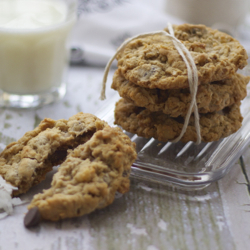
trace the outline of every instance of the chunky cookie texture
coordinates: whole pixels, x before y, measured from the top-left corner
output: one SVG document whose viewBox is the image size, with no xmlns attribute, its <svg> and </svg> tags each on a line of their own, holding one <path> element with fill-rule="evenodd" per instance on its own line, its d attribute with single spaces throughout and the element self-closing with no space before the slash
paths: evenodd
<svg viewBox="0 0 250 250">
<path fill-rule="evenodd" d="M 51 188 L 35 196 L 28 208 L 29 209 L 36 207 L 38 208 L 42 218 L 46 220 L 56 221 L 61 219 L 80 216 L 105 207 L 113 202 L 116 191 L 123 193 L 127 192 L 129 188 L 129 177 L 131 165 L 136 158 L 135 146 L 125 134 L 118 128 L 112 128 L 105 126 L 104 128 L 97 131 L 93 135 L 86 143 L 80 145 L 70 152 L 66 159 L 59 168 L 58 172 L 54 175 Z"/>
<path fill-rule="evenodd" d="M 50 119 L 44 119 L 37 128 L 32 131 L 28 132 L 19 140 L 8 145 L 4 151 L 0 155 L 0 174 L 7 182 L 16 187 L 18 187 L 18 190 L 14 191 L 13 195 L 18 195 L 26 192 L 33 186 L 41 182 L 45 177 L 46 173 L 52 169 L 52 167 L 62 163 L 65 159 L 67 155 L 67 150 L 72 149 L 88 141 L 97 130 L 102 129 L 109 125 L 90 114 L 79 113 L 66 120 L 62 119 L 57 121 Z"/>
<path fill-rule="evenodd" d="M 140 136 L 148 138 L 152 137 L 160 141 L 165 142 L 177 138 L 181 132 L 183 126 L 184 120 L 182 117 L 173 118 L 161 112 L 152 112 L 144 108 L 137 107 L 123 99 L 117 102 L 115 110 L 115 123 L 121 126 L 129 132 L 134 133 Z M 240 111 L 240 103 L 236 103 L 218 112 L 209 113 L 200 115 L 200 121 L 201 137 L 203 142 L 207 142 L 216 141 L 222 138 L 230 135 L 235 132 L 241 127 L 242 117 Z M 195 141 L 197 140 L 197 135 L 194 124 L 194 117 L 191 117 L 189 124 L 185 133 L 181 139 L 182 142 Z"/>
<path fill-rule="evenodd" d="M 173 30 L 175 37 L 189 51 L 197 69 L 198 85 L 196 96 L 196 102 L 193 110 L 189 110 L 192 99 L 190 92 L 193 83 L 188 81 L 188 73 L 187 66 L 172 40 L 162 33 L 139 37 L 129 41 L 117 55 L 118 67 L 113 78 L 112 88 L 117 91 L 122 98 L 116 105 L 115 112 L 115 123 L 129 132 L 148 138 L 152 137 L 165 142 L 177 139 L 185 128 L 183 124 L 188 112 L 193 113 L 197 104 L 202 142 L 216 141 L 235 132 L 241 127 L 242 117 L 240 113 L 240 103 L 247 95 L 246 86 L 250 78 L 237 73 L 237 69 L 243 69 L 247 64 L 248 56 L 243 46 L 234 38 L 224 33 L 202 25 L 183 24 L 181 25 L 173 25 Z M 196 124 L 194 116 L 192 114 L 186 131 L 181 139 L 182 142 L 197 141 Z M 164 30 L 169 32 L 168 27 Z M 186 58 L 187 62 L 192 59 Z"/>
<path fill-rule="evenodd" d="M 185 63 L 170 39 L 163 35 L 152 35 L 143 38 L 139 38 L 130 42 L 117 57 L 118 63 L 118 67 L 125 78 L 131 82 L 140 86 L 148 88 L 171 89 L 189 88 L 187 73 L 187 69 Z M 186 47 L 190 52 L 196 65 L 198 72 L 199 84 L 203 84 L 230 78 L 237 70 L 242 68 L 247 65 L 247 53 L 241 44 L 235 39 L 225 33 L 214 30 L 203 25 L 198 25 L 185 24 L 181 25 L 173 25 L 175 35 Z"/>
<path fill-rule="evenodd" d="M 160 111 L 173 117 L 185 116 L 188 110 L 191 100 L 190 92 L 188 88 L 182 89 L 176 89 L 162 90 L 157 88 L 155 89 L 144 88 L 125 79 L 118 69 L 116 71 L 113 78 L 112 88 L 118 91 L 119 95 L 136 106 L 145 108 L 153 112 Z M 245 98 L 247 93 L 246 86 L 250 79 L 250 77 L 244 76 L 236 73 L 229 79 L 203 84 L 199 86 L 196 98 L 199 113 L 207 113 L 221 110 L 226 107 L 240 101 Z"/>
</svg>

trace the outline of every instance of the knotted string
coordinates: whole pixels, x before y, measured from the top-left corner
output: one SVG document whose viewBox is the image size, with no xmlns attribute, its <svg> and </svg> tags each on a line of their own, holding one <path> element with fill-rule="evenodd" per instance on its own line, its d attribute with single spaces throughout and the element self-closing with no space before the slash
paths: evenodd
<svg viewBox="0 0 250 250">
<path fill-rule="evenodd" d="M 178 142 L 183 136 L 187 129 L 192 111 L 194 111 L 195 127 L 197 135 L 197 139 L 196 144 L 200 144 L 201 140 L 199 117 L 198 109 L 196 101 L 196 97 L 198 86 L 198 75 L 196 66 L 194 61 L 188 49 L 174 36 L 174 32 L 171 24 L 168 24 L 169 33 L 165 31 L 158 31 L 140 34 L 130 38 L 123 42 L 117 50 L 113 57 L 109 60 L 105 68 L 103 78 L 101 96 L 101 100 L 104 100 L 106 98 L 105 93 L 108 74 L 112 63 L 115 59 L 118 54 L 124 49 L 127 44 L 133 40 L 146 37 L 152 35 L 163 35 L 169 37 L 172 41 L 175 47 L 185 63 L 187 68 L 188 80 L 190 90 L 191 98 L 191 102 L 187 113 L 185 118 L 184 123 L 182 130 L 180 134 L 176 139 L 172 140 L 172 142 Z"/>
</svg>

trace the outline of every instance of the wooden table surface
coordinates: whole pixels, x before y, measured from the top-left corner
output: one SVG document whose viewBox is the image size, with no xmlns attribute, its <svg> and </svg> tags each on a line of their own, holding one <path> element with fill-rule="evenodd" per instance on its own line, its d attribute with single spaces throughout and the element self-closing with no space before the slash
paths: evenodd
<svg viewBox="0 0 250 250">
<path fill-rule="evenodd" d="M 0 221 L 0 250 L 84 250 L 98 249 L 105 250 L 122 250 L 133 249 L 158 250 L 162 249 L 175 250 L 217 250 L 250 249 L 250 201 L 249 197 L 250 185 L 249 181 L 250 175 L 250 151 L 249 148 L 226 176 L 217 182 L 212 184 L 204 190 L 192 192 L 183 191 L 157 184 L 147 183 L 132 179 L 130 191 L 122 196 L 116 197 L 114 203 L 104 209 L 82 217 L 58 222 L 43 222 L 38 226 L 28 230 L 23 225 L 23 219 L 27 209 L 27 204 L 15 207 L 12 215 Z M 40 108 L 28 110 L 8 109 L 0 109 L 0 146 L 1 150 L 10 142 L 15 140 L 22 136 L 26 131 L 31 130 L 46 116 L 54 119 L 67 118 L 80 111 L 91 113 L 95 113 L 106 103 L 99 100 L 100 91 L 103 72 L 103 68 L 94 68 L 83 66 L 75 66 L 70 68 L 68 91 L 66 96 L 61 102 Z M 46 180 L 20 198 L 26 200 L 31 200 L 33 195 L 48 187 L 54 172 L 49 173 Z M 114 93 L 108 86 L 107 93 L 109 99 Z M 108 82 L 111 82 L 113 70 L 110 71 Z"/>
</svg>

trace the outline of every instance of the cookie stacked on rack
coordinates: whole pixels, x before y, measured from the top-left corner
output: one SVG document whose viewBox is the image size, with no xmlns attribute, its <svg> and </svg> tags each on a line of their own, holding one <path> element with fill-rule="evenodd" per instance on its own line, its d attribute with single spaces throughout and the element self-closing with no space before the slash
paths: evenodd
<svg viewBox="0 0 250 250">
<path fill-rule="evenodd" d="M 171 40 L 163 34 L 157 34 L 134 39 L 128 43 L 124 49 L 117 55 L 118 67 L 113 78 L 112 88 L 118 91 L 122 98 L 117 102 L 115 110 L 115 123 L 127 131 L 148 138 L 153 137 L 161 141 L 172 141 L 180 135 L 192 98 L 190 93 L 187 67 L 182 57 Z M 246 86 L 250 78 L 237 73 L 237 69 L 243 69 L 247 64 L 247 54 L 244 48 L 237 40 L 226 34 L 202 25 L 182 24 L 184 25 L 173 25 L 174 35 L 189 51 L 197 68 L 198 80 L 198 87 L 196 99 L 199 115 L 201 140 L 205 142 L 215 141 L 234 133 L 241 127 L 242 117 L 240 111 L 241 100 L 246 97 Z M 184 142 L 197 140 L 194 115 L 191 115 L 186 131 L 180 140 Z"/>
</svg>

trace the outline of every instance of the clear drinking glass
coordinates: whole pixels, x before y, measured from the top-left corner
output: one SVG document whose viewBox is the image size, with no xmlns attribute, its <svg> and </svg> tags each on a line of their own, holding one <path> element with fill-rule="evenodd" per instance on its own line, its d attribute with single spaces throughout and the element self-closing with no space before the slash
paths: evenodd
<svg viewBox="0 0 250 250">
<path fill-rule="evenodd" d="M 77 0 L 0 0 L 0 107 L 6 107 L 27 108 L 41 106 L 61 99 L 66 94 L 66 74 L 69 58 L 69 47 L 68 43 L 70 32 L 75 22 L 76 18 Z"/>
<path fill-rule="evenodd" d="M 204 24 L 220 30 L 225 31 L 233 35 L 240 24 L 241 25 L 244 21 L 246 16 L 249 10 L 249 0 L 166 0 L 166 11 L 170 14 L 180 18 L 185 21 L 194 24 Z"/>
</svg>

